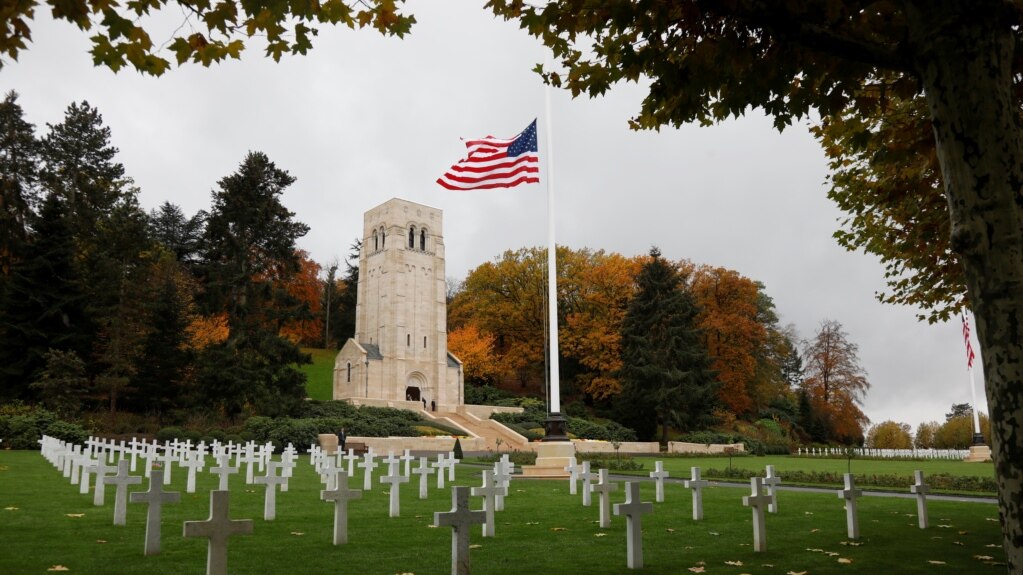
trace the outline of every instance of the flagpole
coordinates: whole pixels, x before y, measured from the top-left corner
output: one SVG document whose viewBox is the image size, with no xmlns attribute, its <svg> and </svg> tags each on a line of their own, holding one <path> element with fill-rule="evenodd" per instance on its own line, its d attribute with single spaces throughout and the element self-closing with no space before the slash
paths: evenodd
<svg viewBox="0 0 1023 575">
<path fill-rule="evenodd" d="M 983 435 L 981 432 L 979 418 L 979 411 L 977 401 L 975 376 L 972 364 L 972 357 L 968 357 L 968 370 L 970 378 L 970 382 L 973 411 L 974 432 L 972 445 L 984 445 Z M 966 327 L 964 334 L 967 340 L 968 353 L 972 355 L 972 345 L 969 340 L 969 331 L 966 314 L 963 311 L 963 322 Z"/>
<path fill-rule="evenodd" d="M 545 84 L 545 120 L 546 158 L 547 166 L 546 175 L 548 214 L 548 244 L 547 251 L 549 347 L 549 378 L 550 382 L 548 419 L 545 423 L 545 441 L 568 441 L 567 430 L 567 422 L 560 412 L 560 378 L 558 345 L 557 278 L 557 266 L 555 228 L 555 211 L 554 178 L 553 174 L 554 158 L 551 112 L 550 84 Z"/>
</svg>

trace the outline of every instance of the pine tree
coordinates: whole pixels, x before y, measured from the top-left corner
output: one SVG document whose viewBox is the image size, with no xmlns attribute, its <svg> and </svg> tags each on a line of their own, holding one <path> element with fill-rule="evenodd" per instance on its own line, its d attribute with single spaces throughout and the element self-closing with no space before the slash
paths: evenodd
<svg viewBox="0 0 1023 575">
<path fill-rule="evenodd" d="M 698 310 L 692 296 L 684 289 L 682 279 L 674 266 L 662 259 L 659 250 L 653 248 L 650 253 L 651 259 L 644 265 L 637 278 L 637 292 L 631 301 L 622 328 L 623 392 L 615 401 L 620 422 L 636 430 L 640 440 L 649 440 L 654 436 L 658 423 L 662 430 L 661 442 L 666 444 L 668 427 L 673 426 L 681 430 L 696 429 L 711 422 L 719 384 L 710 368 L 711 360 L 701 343 L 701 334 L 694 325 Z"/>
<path fill-rule="evenodd" d="M 11 90 L 0 104 L 0 285 L 9 273 L 11 264 L 15 261 L 27 238 L 29 221 L 37 200 L 38 159 L 39 145 L 34 132 L 34 126 L 24 120 L 22 107 L 17 103 L 18 94 Z"/>
<path fill-rule="evenodd" d="M 33 225 L 34 232 L 24 252 L 24 257 L 13 265 L 10 279 L 5 286 L 0 304 L 0 392 L 7 398 L 29 397 L 28 384 L 37 379 L 45 364 L 44 356 L 51 349 L 73 351 L 80 357 L 85 357 L 89 351 L 89 343 L 94 329 L 84 311 L 84 297 L 75 270 L 73 241 L 63 202 L 54 194 L 49 194 L 43 204 L 40 213 Z"/>
<path fill-rule="evenodd" d="M 361 240 L 356 239 L 350 247 L 350 251 L 345 263 L 345 273 L 342 279 L 343 287 L 338 296 L 339 321 L 333 322 L 332 335 L 341 347 L 350 338 L 355 337 L 355 323 L 359 274 L 359 268 L 358 264 L 362 245 Z"/>
</svg>

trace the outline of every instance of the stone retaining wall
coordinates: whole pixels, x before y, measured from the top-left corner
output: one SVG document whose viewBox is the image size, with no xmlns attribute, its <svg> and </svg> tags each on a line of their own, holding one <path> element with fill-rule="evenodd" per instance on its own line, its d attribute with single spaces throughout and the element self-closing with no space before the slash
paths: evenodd
<svg viewBox="0 0 1023 575">
<path fill-rule="evenodd" d="M 368 447 L 372 447 L 376 453 L 386 453 L 393 450 L 397 454 L 406 449 L 413 451 L 425 451 L 448 452 L 453 450 L 456 438 L 448 436 L 426 437 L 364 437 L 350 436 L 346 439 L 350 442 L 364 443 Z M 485 451 L 485 441 L 481 438 L 473 438 L 461 437 L 460 441 L 463 451 Z"/>
<path fill-rule="evenodd" d="M 573 440 L 577 453 L 615 453 L 613 444 L 608 441 L 586 440 Z M 660 453 L 660 446 L 658 442 L 622 442 L 619 448 L 619 452 L 625 454 L 655 454 Z"/>
<path fill-rule="evenodd" d="M 745 449 L 744 444 L 740 443 L 732 444 L 704 444 L 681 442 L 668 442 L 668 453 L 709 454 L 726 454 L 726 449 L 732 448 L 735 453 L 745 453 Z"/>
</svg>

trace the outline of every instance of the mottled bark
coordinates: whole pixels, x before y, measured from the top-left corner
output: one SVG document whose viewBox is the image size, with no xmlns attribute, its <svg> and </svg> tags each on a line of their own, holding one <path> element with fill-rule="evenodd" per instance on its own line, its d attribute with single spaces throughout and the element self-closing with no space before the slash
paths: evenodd
<svg viewBox="0 0 1023 575">
<path fill-rule="evenodd" d="M 951 0 L 920 0 L 908 3 L 906 14 L 910 29 L 909 48 L 933 118 L 938 152 L 951 214 L 953 248 L 962 259 L 982 350 L 987 397 L 991 416 L 993 453 L 996 465 L 1000 514 L 1009 573 L 1023 574 L 1023 232 L 1021 228 L 1023 209 L 1023 130 L 1020 125 L 1020 108 L 1012 93 L 1012 62 L 1015 40 L 1005 11 L 1008 2 L 958 2 Z"/>
</svg>

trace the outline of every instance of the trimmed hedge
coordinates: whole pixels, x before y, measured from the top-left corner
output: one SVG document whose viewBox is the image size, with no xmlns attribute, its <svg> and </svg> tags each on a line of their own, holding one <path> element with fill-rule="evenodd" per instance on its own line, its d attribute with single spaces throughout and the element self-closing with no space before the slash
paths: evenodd
<svg viewBox="0 0 1023 575">
<path fill-rule="evenodd" d="M 925 480 L 932 489 L 957 492 L 996 492 L 997 485 L 994 477 L 957 476 L 944 473 L 928 474 Z M 787 471 L 782 476 L 783 481 L 795 484 L 830 485 L 838 487 L 844 484 L 843 474 L 839 472 L 817 471 Z M 914 482 L 914 478 L 910 476 L 889 474 L 853 474 L 857 487 L 891 488 L 908 490 Z M 760 475 L 761 471 L 737 468 L 720 470 L 711 468 L 704 471 L 704 477 L 719 479 L 740 479 L 745 480 Z"/>
</svg>

